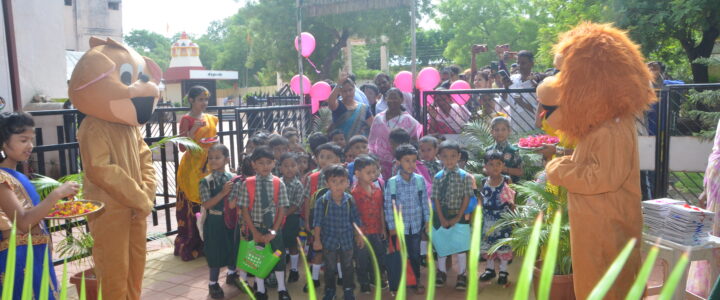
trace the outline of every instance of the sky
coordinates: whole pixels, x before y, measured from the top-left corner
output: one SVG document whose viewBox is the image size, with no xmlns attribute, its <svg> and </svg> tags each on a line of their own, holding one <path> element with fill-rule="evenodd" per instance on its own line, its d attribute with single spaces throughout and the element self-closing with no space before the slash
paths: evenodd
<svg viewBox="0 0 720 300">
<path fill-rule="evenodd" d="M 122 0 L 123 30 L 124 35 L 135 29 L 145 29 L 169 37 L 178 32 L 185 31 L 189 34 L 198 36 L 204 34 L 212 21 L 221 20 L 234 15 L 248 0 Z M 420 22 L 419 26 L 425 28 L 433 28 L 437 26 L 430 20 L 425 19 Z M 432 0 L 435 5 L 440 0 Z"/>
</svg>

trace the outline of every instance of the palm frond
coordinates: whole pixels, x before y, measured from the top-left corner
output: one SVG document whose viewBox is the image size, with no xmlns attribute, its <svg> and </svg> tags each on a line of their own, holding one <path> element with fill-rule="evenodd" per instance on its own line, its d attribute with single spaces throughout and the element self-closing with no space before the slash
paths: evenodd
<svg viewBox="0 0 720 300">
<path fill-rule="evenodd" d="M 184 146 L 187 150 L 193 153 L 199 152 L 203 150 L 201 146 L 196 142 L 192 139 L 187 137 L 181 136 L 173 136 L 169 137 L 166 137 L 149 145 L 150 150 L 160 149 L 164 148 L 167 143 L 172 143 Z"/>
<path fill-rule="evenodd" d="M 45 199 L 53 190 L 57 188 L 65 182 L 74 181 L 80 183 L 80 188 L 77 195 L 78 198 L 82 198 L 82 186 L 84 174 L 85 173 L 81 172 L 64 176 L 56 180 L 56 179 L 38 174 L 33 174 L 33 178 L 31 182 L 35 188 L 39 195 L 41 199 Z"/>
<path fill-rule="evenodd" d="M 332 112 L 328 107 L 323 107 L 318 110 L 317 116 L 314 116 L 312 130 L 313 128 L 313 132 L 321 132 L 325 133 L 332 123 Z"/>
</svg>

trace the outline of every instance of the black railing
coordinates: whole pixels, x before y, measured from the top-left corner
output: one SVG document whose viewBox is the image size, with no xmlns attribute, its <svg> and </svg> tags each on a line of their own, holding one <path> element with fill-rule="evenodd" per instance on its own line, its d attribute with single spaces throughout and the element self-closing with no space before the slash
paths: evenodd
<svg viewBox="0 0 720 300">
<path fill-rule="evenodd" d="M 260 129 L 279 132 L 283 127 L 292 126 L 298 128 L 303 138 L 311 128 L 312 116 L 309 105 L 276 105 L 259 107 L 237 107 L 216 106 L 207 108 L 206 112 L 218 117 L 218 135 L 221 143 L 228 146 L 234 159 L 231 159 L 231 166 L 234 170 L 250 135 Z M 56 178 L 81 171 L 82 169 L 77 138 L 77 129 L 83 117 L 80 111 L 70 109 L 66 110 L 37 111 L 31 112 L 37 122 L 35 156 L 31 164 L 32 172 Z M 181 154 L 175 145 L 167 145 L 163 148 L 153 150 L 153 162 L 157 176 L 156 204 L 151 216 L 153 226 L 160 226 L 162 216 L 164 225 L 163 229 L 149 227 L 148 230 L 168 236 L 177 233 L 173 223 L 176 192 L 176 174 Z M 177 136 L 179 132 L 179 116 L 188 111 L 188 108 L 159 107 L 154 112 L 151 121 L 141 126 L 145 142 L 149 145 L 167 137 Z M 70 234 L 73 227 L 86 226 L 86 221 L 82 221 L 67 221 L 62 224 L 50 227 L 50 232 L 65 231 Z M 57 143 L 52 144 L 45 142 L 52 136 L 57 137 Z M 52 124 L 51 133 L 43 132 L 49 129 L 48 123 Z M 62 263 L 62 259 L 55 260 L 56 264 Z M 295 102 L 300 102 L 296 96 Z"/>
</svg>

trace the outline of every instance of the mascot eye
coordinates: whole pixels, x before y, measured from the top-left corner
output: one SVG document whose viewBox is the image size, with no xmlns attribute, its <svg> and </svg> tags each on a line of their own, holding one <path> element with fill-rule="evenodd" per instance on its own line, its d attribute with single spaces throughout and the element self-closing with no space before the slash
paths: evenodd
<svg viewBox="0 0 720 300">
<path fill-rule="evenodd" d="M 125 63 L 127 64 L 122 64 L 120 67 L 120 79 L 122 83 L 129 86 L 132 83 L 133 67 L 132 65 Z"/>
</svg>

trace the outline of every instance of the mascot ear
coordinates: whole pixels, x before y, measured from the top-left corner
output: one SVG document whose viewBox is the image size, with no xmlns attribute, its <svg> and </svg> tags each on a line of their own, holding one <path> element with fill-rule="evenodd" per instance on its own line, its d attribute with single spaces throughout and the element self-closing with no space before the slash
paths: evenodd
<svg viewBox="0 0 720 300">
<path fill-rule="evenodd" d="M 116 68 L 116 63 L 96 48 L 94 48 L 85 53 L 81 60 L 76 66 L 71 77 L 70 87 L 71 91 L 79 91 L 94 83 L 106 78 L 114 72 Z"/>
<path fill-rule="evenodd" d="M 162 77 L 162 71 L 158 64 L 157 64 L 151 59 L 147 57 L 143 56 L 143 58 L 145 61 L 147 72 L 150 76 L 152 81 L 157 84 L 159 84 Z"/>
<path fill-rule="evenodd" d="M 92 36 L 89 41 L 90 48 L 92 48 L 103 45 L 105 45 L 108 43 L 104 40 L 99 38 Z"/>
<path fill-rule="evenodd" d="M 106 44 L 111 46 L 116 47 L 123 49 L 125 49 L 127 52 L 127 47 L 123 44 L 111 38 L 107 38 L 107 42 Z"/>
</svg>

